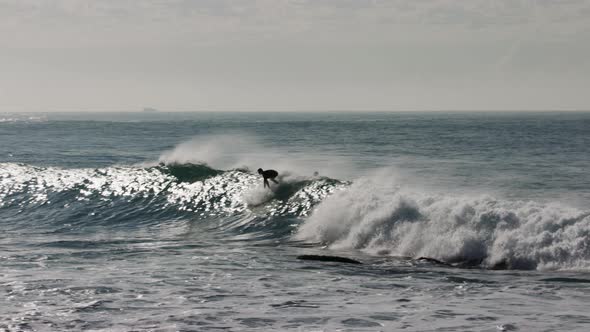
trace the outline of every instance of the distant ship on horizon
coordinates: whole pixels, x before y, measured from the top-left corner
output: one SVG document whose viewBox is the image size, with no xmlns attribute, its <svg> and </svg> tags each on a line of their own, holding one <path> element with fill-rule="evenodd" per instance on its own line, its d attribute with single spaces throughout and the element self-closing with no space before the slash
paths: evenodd
<svg viewBox="0 0 590 332">
<path fill-rule="evenodd" d="M 160 112 L 157 109 L 149 107 L 144 107 L 142 111 L 145 112 Z"/>
</svg>

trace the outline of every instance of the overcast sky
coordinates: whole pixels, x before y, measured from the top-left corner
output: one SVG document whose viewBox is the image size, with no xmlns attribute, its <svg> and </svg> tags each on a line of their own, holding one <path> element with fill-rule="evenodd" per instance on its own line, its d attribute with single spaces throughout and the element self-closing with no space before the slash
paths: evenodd
<svg viewBox="0 0 590 332">
<path fill-rule="evenodd" d="M 317 110 L 590 110 L 590 0 L 182 0 L 0 0 L 0 111 L 97 111 L 140 110 L 143 106 L 172 111 L 212 110 L 254 111 Z"/>
</svg>

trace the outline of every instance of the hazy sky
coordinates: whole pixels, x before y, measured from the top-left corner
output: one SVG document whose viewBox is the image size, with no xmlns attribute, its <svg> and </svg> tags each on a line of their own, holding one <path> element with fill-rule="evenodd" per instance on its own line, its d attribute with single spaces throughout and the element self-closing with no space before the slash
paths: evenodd
<svg viewBox="0 0 590 332">
<path fill-rule="evenodd" d="M 590 0 L 229 0 L 0 0 L 0 111 L 63 111 L 138 110 L 146 106 L 167 110 L 392 110 L 590 109 Z"/>
</svg>

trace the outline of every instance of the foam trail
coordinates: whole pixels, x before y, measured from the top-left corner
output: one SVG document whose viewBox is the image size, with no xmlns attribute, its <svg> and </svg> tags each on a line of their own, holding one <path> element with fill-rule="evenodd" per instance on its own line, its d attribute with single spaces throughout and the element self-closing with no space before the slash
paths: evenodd
<svg viewBox="0 0 590 332">
<path fill-rule="evenodd" d="M 271 200 L 274 196 L 272 191 L 267 189 L 262 186 L 254 186 L 253 188 L 245 193 L 243 197 L 248 206 L 255 207 L 263 204 Z"/>
<path fill-rule="evenodd" d="M 561 204 L 503 200 L 483 195 L 475 196 L 451 195 L 420 191 L 413 191 L 376 177 L 360 179 L 346 190 L 334 194 L 319 204 L 310 217 L 299 229 L 296 238 L 324 243 L 335 249 L 356 248 L 371 253 L 418 257 L 423 256 L 436 258 L 448 262 L 466 262 L 491 268 L 536 269 L 590 269 L 590 211 L 584 211 Z"/>
</svg>

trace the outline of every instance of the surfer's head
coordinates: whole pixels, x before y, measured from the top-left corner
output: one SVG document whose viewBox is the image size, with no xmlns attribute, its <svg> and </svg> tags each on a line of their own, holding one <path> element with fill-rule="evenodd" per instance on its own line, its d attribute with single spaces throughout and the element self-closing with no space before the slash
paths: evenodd
<svg viewBox="0 0 590 332">
<path fill-rule="evenodd" d="M 263 173 L 263 169 L 261 168 L 259 168 L 258 171 L 259 174 L 262 174 Z"/>
</svg>

